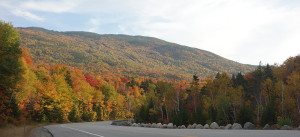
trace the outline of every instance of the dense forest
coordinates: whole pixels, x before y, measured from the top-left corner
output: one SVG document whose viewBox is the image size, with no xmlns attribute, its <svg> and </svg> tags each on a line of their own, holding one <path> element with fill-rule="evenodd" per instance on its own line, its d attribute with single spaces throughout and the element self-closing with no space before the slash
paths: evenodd
<svg viewBox="0 0 300 137">
<path fill-rule="evenodd" d="M 30 120 L 40 122 L 69 122 L 92 121 L 119 119 L 129 119 L 133 118 L 140 122 L 172 122 L 177 125 L 186 124 L 199 123 L 203 124 L 215 121 L 222 125 L 229 123 L 238 122 L 242 124 L 248 121 L 253 122 L 257 125 L 272 124 L 276 123 L 288 125 L 300 125 L 300 56 L 290 57 L 281 66 L 273 65 L 260 65 L 253 71 L 245 73 L 230 74 L 226 72 L 218 73 L 214 76 L 200 79 L 200 76 L 192 75 L 189 80 L 172 78 L 168 79 L 161 79 L 154 77 L 136 77 L 127 74 L 107 73 L 101 73 L 84 71 L 72 66 L 61 64 L 51 64 L 43 62 L 36 62 L 32 56 L 25 47 L 20 47 L 21 38 L 17 32 L 10 23 L 0 22 L 0 118 L 0 126 L 4 126 L 8 123 L 20 124 L 22 122 L 21 118 L 25 117 Z"/>
<path fill-rule="evenodd" d="M 22 38 L 21 41 L 21 46 L 26 47 L 33 57 L 35 62 L 41 62 L 48 63 L 52 65 L 59 64 L 65 64 L 83 70 L 84 73 L 88 72 L 92 74 L 96 72 L 100 74 L 110 73 L 123 75 L 140 76 L 171 79 L 174 78 L 188 80 L 193 74 L 197 74 L 202 81 L 207 76 L 215 75 L 219 72 L 226 72 L 231 74 L 241 72 L 243 73 L 253 71 L 255 67 L 250 65 L 246 65 L 231 61 L 212 53 L 206 51 L 188 47 L 168 42 L 154 38 L 141 36 L 115 35 L 100 35 L 95 33 L 85 32 L 62 32 L 52 31 L 40 28 L 17 28 Z"/>
</svg>

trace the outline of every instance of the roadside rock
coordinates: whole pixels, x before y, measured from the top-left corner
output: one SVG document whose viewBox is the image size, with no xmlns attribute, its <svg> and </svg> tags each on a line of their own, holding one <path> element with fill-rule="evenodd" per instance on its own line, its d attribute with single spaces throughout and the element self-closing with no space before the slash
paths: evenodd
<svg viewBox="0 0 300 137">
<path fill-rule="evenodd" d="M 178 127 L 175 125 L 172 127 L 175 129 Z"/>
<path fill-rule="evenodd" d="M 173 123 L 169 123 L 167 126 L 167 128 L 173 128 L 174 124 L 173 126 Z"/>
<path fill-rule="evenodd" d="M 212 122 L 214 123 L 211 123 L 210 128 L 213 129 L 219 129 L 220 127 L 219 126 L 216 122 Z"/>
<path fill-rule="evenodd" d="M 204 128 L 203 125 L 199 124 L 196 126 L 196 129 L 203 129 Z"/>
<path fill-rule="evenodd" d="M 271 124 L 271 129 L 275 130 L 279 130 L 280 129 L 280 125 L 278 124 L 273 124 L 272 126 Z"/>
<path fill-rule="evenodd" d="M 225 127 L 224 126 L 220 126 L 220 129 L 224 129 Z"/>
<path fill-rule="evenodd" d="M 151 123 L 149 123 L 145 126 L 149 128 L 151 127 Z"/>
<path fill-rule="evenodd" d="M 163 128 L 167 128 L 168 127 L 167 124 L 163 124 L 162 127 Z"/>
<path fill-rule="evenodd" d="M 146 127 L 147 124 L 143 123 L 142 122 L 141 127 Z"/>
<path fill-rule="evenodd" d="M 242 127 L 239 123 L 235 123 L 232 125 L 232 129 L 242 129 Z"/>
<path fill-rule="evenodd" d="M 281 127 L 281 130 L 292 130 L 292 128 L 290 127 L 291 126 L 285 125 Z"/>
<path fill-rule="evenodd" d="M 263 130 L 270 130 L 270 128 L 269 124 L 266 124 L 263 128 Z"/>
<path fill-rule="evenodd" d="M 197 125 L 195 122 L 191 127 L 191 128 L 195 129 Z"/>
<path fill-rule="evenodd" d="M 186 127 L 189 129 L 193 128 L 192 127 L 190 124 Z"/>
<path fill-rule="evenodd" d="M 151 128 L 157 128 L 157 124 L 156 123 L 152 123 L 151 126 Z"/>
<path fill-rule="evenodd" d="M 207 124 L 205 124 L 204 127 L 204 129 L 209 129 L 209 125 Z"/>
<path fill-rule="evenodd" d="M 232 127 L 232 125 L 231 124 L 227 124 L 225 127 L 225 129 L 231 129 Z"/>
<path fill-rule="evenodd" d="M 135 126 L 138 124 L 134 123 L 131 125 L 135 127 Z"/>
<path fill-rule="evenodd" d="M 300 130 L 300 124 L 297 129 L 298 130 Z"/>
<path fill-rule="evenodd" d="M 157 128 L 161 128 L 162 126 L 161 122 L 160 124 L 159 122 L 156 127 Z"/>
<path fill-rule="evenodd" d="M 255 129 L 255 125 L 250 122 L 246 122 L 244 125 L 244 129 L 248 129 L 251 130 Z"/>
<path fill-rule="evenodd" d="M 186 129 L 185 125 L 183 125 L 182 124 L 181 129 Z"/>
</svg>

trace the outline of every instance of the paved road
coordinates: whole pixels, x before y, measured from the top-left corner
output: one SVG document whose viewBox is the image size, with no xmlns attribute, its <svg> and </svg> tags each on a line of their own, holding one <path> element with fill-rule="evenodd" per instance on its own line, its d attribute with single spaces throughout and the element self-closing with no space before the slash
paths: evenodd
<svg viewBox="0 0 300 137">
<path fill-rule="evenodd" d="M 111 124 L 110 120 L 105 122 L 90 122 L 82 123 L 66 124 L 45 126 L 53 135 L 55 137 L 300 137 L 300 131 L 298 130 L 239 130 L 223 130 L 201 129 L 163 129 L 151 128 L 137 127 L 115 126 L 109 124 Z"/>
</svg>

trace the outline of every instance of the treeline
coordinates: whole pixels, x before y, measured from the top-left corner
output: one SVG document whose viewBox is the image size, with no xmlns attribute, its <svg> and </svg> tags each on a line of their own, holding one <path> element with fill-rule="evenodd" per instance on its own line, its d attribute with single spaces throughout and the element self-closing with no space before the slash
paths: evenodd
<svg viewBox="0 0 300 137">
<path fill-rule="evenodd" d="M 271 124 L 278 123 L 300 125 L 300 56 L 292 57 L 287 60 L 280 66 L 259 66 L 255 71 L 244 74 L 230 75 L 226 73 L 218 74 L 214 77 L 210 77 L 203 81 L 198 76 L 194 75 L 190 81 L 180 80 L 173 78 L 163 80 L 159 79 L 127 76 L 107 73 L 106 74 L 88 73 L 84 74 L 81 70 L 65 65 L 50 65 L 43 63 L 33 64 L 32 58 L 25 48 L 20 48 L 20 38 L 18 32 L 9 24 L 4 22 L 0 22 L 0 99 L 0 126 L 10 123 L 18 124 L 22 122 L 21 118 L 25 117 L 30 120 L 40 122 L 68 122 L 91 121 L 117 119 L 129 119 L 134 118 L 139 122 L 172 122 L 177 125 L 197 123 L 210 123 L 214 121 L 223 124 L 237 122 L 243 124 L 248 121 L 263 125 L 267 123 Z"/>
<path fill-rule="evenodd" d="M 140 109 L 135 118 L 140 122 L 172 122 L 178 125 L 184 125 L 196 123 L 201 124 L 216 122 L 222 125 L 230 124 L 237 122 L 243 124 L 247 122 L 253 122 L 261 126 L 268 124 L 272 125 L 278 123 L 281 125 L 300 125 L 300 56 L 288 58 L 281 66 L 273 66 L 267 65 L 265 66 L 259 65 L 255 71 L 245 74 L 229 75 L 226 73 L 218 74 L 213 78 L 209 78 L 200 84 L 198 76 L 194 75 L 191 83 L 166 82 L 161 81 L 155 84 L 154 88 L 150 88 L 150 92 L 145 95 L 147 100 Z"/>
</svg>

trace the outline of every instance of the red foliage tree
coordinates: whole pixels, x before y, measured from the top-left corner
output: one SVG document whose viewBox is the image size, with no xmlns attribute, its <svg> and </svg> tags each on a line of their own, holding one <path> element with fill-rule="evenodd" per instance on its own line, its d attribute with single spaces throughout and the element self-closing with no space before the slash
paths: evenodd
<svg viewBox="0 0 300 137">
<path fill-rule="evenodd" d="M 92 77 L 88 72 L 85 76 L 86 80 L 91 86 L 95 87 L 95 83 L 97 81 L 93 78 L 95 77 Z"/>
</svg>

